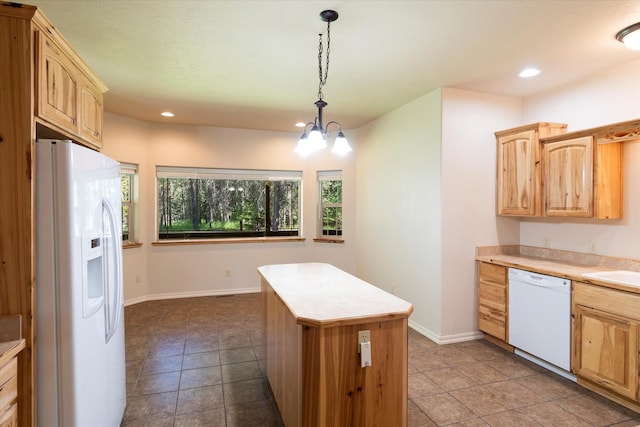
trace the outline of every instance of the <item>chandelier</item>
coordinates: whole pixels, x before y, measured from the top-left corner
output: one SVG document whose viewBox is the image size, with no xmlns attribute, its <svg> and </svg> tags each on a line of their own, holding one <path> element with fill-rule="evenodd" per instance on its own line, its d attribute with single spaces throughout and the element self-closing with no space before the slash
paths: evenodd
<svg viewBox="0 0 640 427">
<path fill-rule="evenodd" d="M 306 124 L 303 132 L 295 149 L 296 152 L 302 155 L 307 155 L 313 152 L 318 151 L 327 147 L 328 130 L 331 125 L 337 126 L 338 132 L 331 151 L 339 155 L 344 155 L 352 150 L 343 132 L 340 124 L 335 121 L 330 121 L 324 127 L 323 122 L 323 110 L 328 104 L 324 101 L 322 89 L 326 83 L 328 75 L 330 47 L 330 23 L 338 19 L 338 13 L 333 10 L 325 10 L 320 13 L 321 20 L 327 22 L 327 37 L 326 62 L 323 69 L 322 59 L 323 53 L 323 45 L 322 34 L 319 34 L 318 61 L 319 80 L 318 95 L 318 99 L 315 103 L 318 113 L 314 121 Z M 310 130 L 307 134 L 307 130 L 311 126 Z"/>
</svg>

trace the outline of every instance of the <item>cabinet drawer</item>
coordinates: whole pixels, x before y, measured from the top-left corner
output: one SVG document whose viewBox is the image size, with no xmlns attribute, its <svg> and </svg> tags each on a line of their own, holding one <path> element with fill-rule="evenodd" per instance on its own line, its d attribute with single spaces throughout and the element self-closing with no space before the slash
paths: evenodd
<svg viewBox="0 0 640 427">
<path fill-rule="evenodd" d="M 506 287 L 503 285 L 499 285 L 492 283 L 485 282 L 481 280 L 478 289 L 478 301 L 480 305 L 484 305 L 504 312 L 506 311 Z"/>
<path fill-rule="evenodd" d="M 486 282 L 490 282 L 504 286 L 505 286 L 506 282 L 507 274 L 505 267 L 488 263 L 481 262 L 479 266 L 479 276 L 480 280 Z"/>
<path fill-rule="evenodd" d="M 0 411 L 3 411 L 11 405 L 17 398 L 17 377 L 13 377 L 6 383 L 0 388 Z"/>
<path fill-rule="evenodd" d="M 5 383 L 9 381 L 13 377 L 17 377 L 17 358 L 14 357 L 8 362 L 0 368 L 0 387 L 3 387 Z"/>
<path fill-rule="evenodd" d="M 505 326 L 506 322 L 506 314 L 498 310 L 483 305 L 479 305 L 478 310 L 478 328 L 482 331 L 502 340 L 506 342 L 506 330 Z"/>
</svg>

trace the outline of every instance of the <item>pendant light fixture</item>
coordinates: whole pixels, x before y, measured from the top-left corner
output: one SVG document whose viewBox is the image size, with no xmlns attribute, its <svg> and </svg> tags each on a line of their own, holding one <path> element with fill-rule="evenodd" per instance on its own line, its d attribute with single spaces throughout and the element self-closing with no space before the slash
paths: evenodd
<svg viewBox="0 0 640 427">
<path fill-rule="evenodd" d="M 616 35 L 616 39 L 624 44 L 629 48 L 633 50 L 640 50 L 640 21 L 623 29 L 619 31 Z"/>
<path fill-rule="evenodd" d="M 322 63 L 323 45 L 322 34 L 319 34 L 318 61 L 319 80 L 318 95 L 318 99 L 315 103 L 318 113 L 314 121 L 307 123 L 296 147 L 295 151 L 303 156 L 322 149 L 327 146 L 327 141 L 329 126 L 334 125 L 338 127 L 338 132 L 333 147 L 331 151 L 339 155 L 344 155 L 352 150 L 343 132 L 340 124 L 335 121 L 330 121 L 324 127 L 323 122 L 323 110 L 328 104 L 324 101 L 323 96 L 322 88 L 326 83 L 328 75 L 330 48 L 330 23 L 338 19 L 338 13 L 333 10 L 325 10 L 320 13 L 320 18 L 327 23 L 327 33 L 326 62 L 324 68 Z M 307 133 L 310 126 L 310 131 Z"/>
</svg>

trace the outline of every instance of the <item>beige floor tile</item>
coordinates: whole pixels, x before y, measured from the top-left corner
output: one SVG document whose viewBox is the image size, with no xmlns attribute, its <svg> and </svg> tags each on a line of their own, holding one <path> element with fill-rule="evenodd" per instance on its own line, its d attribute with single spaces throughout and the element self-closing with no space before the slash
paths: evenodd
<svg viewBox="0 0 640 427">
<path fill-rule="evenodd" d="M 134 421 L 149 420 L 149 425 L 154 422 L 150 420 L 169 418 L 173 418 L 175 414 L 177 398 L 177 392 L 163 393 L 131 397 L 127 399 L 127 404 L 123 418 L 124 423 L 128 423 Z"/>
<path fill-rule="evenodd" d="M 547 402 L 525 407 L 518 409 L 518 411 L 528 416 L 543 426 L 566 427 L 588 427 L 592 425 L 570 412 L 567 411 L 556 404 L 552 402 Z"/>
<path fill-rule="evenodd" d="M 542 425 L 526 414 L 523 413 L 516 410 L 509 410 L 489 415 L 483 417 L 483 420 L 493 427 L 541 427 Z"/>
<path fill-rule="evenodd" d="M 222 385 L 218 385 L 194 388 L 179 391 L 176 410 L 176 415 L 180 415 L 220 408 L 224 408 L 224 397 Z"/>
<path fill-rule="evenodd" d="M 450 367 L 446 368 L 428 371 L 423 374 L 444 390 L 447 391 L 462 389 L 478 385 L 478 382 L 464 374 L 459 367 Z"/>
<path fill-rule="evenodd" d="M 225 411 L 223 407 L 215 409 L 175 416 L 175 424 L 172 424 L 171 427 L 226 427 Z"/>
<path fill-rule="evenodd" d="M 411 400 L 409 400 L 408 405 L 408 427 L 433 427 L 438 426 Z"/>
<path fill-rule="evenodd" d="M 639 415 L 632 411 L 591 393 L 585 393 L 557 400 L 557 405 L 583 419 L 592 425 L 597 426 L 603 426 L 621 422 L 636 418 Z"/>
<path fill-rule="evenodd" d="M 556 374 L 552 373 L 541 373 L 531 376 L 515 379 L 516 382 L 541 395 L 546 400 L 554 400 L 586 392 L 584 391 L 586 390 L 575 383 Z"/>
<path fill-rule="evenodd" d="M 442 393 L 413 399 L 414 403 L 432 420 L 438 425 L 444 425 L 471 419 L 477 417 L 470 410 L 448 393 Z"/>
<path fill-rule="evenodd" d="M 141 375 L 138 379 L 137 383 L 132 395 L 140 395 L 161 393 L 173 391 L 177 391 L 180 383 L 180 371 L 172 372 L 147 375 Z"/>
<path fill-rule="evenodd" d="M 218 351 L 214 351 L 210 352 L 203 352 L 186 354 L 183 356 L 182 369 L 186 370 L 191 369 L 199 368 L 216 366 L 220 365 L 220 356 Z"/>
<path fill-rule="evenodd" d="M 220 366 L 213 366 L 211 367 L 206 367 L 186 370 L 182 371 L 180 382 L 180 390 L 195 388 L 214 385 L 222 383 L 222 376 Z"/>
<path fill-rule="evenodd" d="M 141 374 L 146 375 L 178 371 L 182 370 L 182 363 L 183 355 L 178 355 L 176 356 L 172 356 L 157 358 L 147 358 L 144 363 Z"/>
<path fill-rule="evenodd" d="M 475 413 L 481 417 L 486 415 L 534 404 L 542 402 L 544 399 L 537 394 L 519 384 L 514 381 L 509 380 L 477 386 L 451 392 L 451 395 Z"/>
<path fill-rule="evenodd" d="M 414 373 L 410 373 L 408 376 L 408 395 L 410 399 L 443 392 L 444 390 L 439 386 L 431 379 L 424 374 L 419 372 Z"/>
</svg>

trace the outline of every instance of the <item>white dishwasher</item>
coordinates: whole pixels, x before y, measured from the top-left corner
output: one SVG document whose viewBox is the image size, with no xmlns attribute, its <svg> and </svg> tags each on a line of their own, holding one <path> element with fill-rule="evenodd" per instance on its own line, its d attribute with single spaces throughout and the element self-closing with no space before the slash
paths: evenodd
<svg viewBox="0 0 640 427">
<path fill-rule="evenodd" d="M 571 280 L 531 272 L 513 268 L 509 268 L 509 295 L 508 342 L 516 348 L 516 353 L 565 377 L 575 381 L 575 376 L 570 373 L 571 321 Z"/>
</svg>

